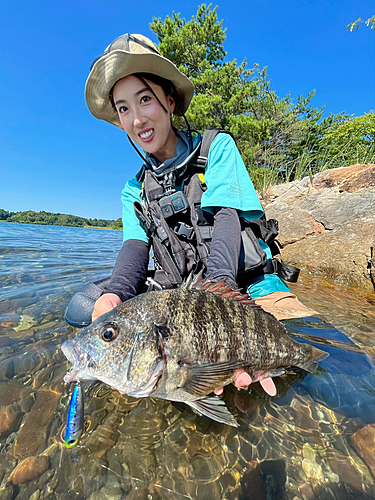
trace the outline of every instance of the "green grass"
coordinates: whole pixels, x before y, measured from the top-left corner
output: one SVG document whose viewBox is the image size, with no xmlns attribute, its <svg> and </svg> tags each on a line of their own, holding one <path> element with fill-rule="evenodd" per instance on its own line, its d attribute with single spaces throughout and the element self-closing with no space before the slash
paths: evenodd
<svg viewBox="0 0 375 500">
<path fill-rule="evenodd" d="M 307 176 L 312 180 L 313 175 L 324 170 L 349 166 L 357 163 L 362 164 L 375 164 L 375 144 L 357 144 L 355 145 L 348 143 L 339 150 L 334 152 L 325 150 L 325 151 L 304 154 L 292 161 L 278 164 L 272 164 L 266 168 L 258 168 L 251 166 L 248 167 L 249 174 L 257 191 L 262 195 L 271 186 L 278 184 L 301 179 Z"/>
</svg>

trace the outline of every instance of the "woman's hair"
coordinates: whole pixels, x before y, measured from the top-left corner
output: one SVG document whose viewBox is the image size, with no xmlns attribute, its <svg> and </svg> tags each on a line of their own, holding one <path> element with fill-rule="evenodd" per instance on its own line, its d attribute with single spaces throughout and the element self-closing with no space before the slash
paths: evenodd
<svg viewBox="0 0 375 500">
<path fill-rule="evenodd" d="M 174 83 L 164 78 L 154 74 L 148 73 L 135 73 L 132 75 L 136 77 L 141 80 L 154 96 L 164 110 L 167 112 L 166 108 L 160 101 L 153 90 L 148 84 L 146 80 L 147 80 L 161 87 L 166 96 L 170 96 L 174 99 L 177 108 L 180 108 L 179 100 L 179 96 L 175 88 Z M 109 95 L 109 97 L 113 108 L 117 113 L 117 110 L 113 98 L 113 86 Z"/>
</svg>

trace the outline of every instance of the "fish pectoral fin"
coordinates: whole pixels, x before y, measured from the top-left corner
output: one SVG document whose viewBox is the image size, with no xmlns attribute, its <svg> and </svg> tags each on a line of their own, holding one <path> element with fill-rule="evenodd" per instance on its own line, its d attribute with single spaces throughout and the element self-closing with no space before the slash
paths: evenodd
<svg viewBox="0 0 375 500">
<path fill-rule="evenodd" d="M 238 427 L 238 423 L 232 414 L 231 414 L 223 401 L 216 397 L 211 397 L 209 398 L 204 398 L 186 403 L 199 413 L 204 415 L 218 422 L 235 427 Z"/>
<path fill-rule="evenodd" d="M 188 393 L 198 397 L 203 396 L 228 383 L 228 379 L 232 374 L 234 380 L 234 370 L 246 366 L 246 362 L 242 361 L 234 361 L 199 364 L 185 364 L 181 360 L 181 369 L 185 369 L 187 373 L 185 384 L 181 387 Z"/>
</svg>

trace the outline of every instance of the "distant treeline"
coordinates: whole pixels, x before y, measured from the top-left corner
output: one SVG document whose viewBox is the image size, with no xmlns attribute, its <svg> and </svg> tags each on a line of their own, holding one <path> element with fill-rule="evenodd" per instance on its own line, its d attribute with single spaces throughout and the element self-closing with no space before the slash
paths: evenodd
<svg viewBox="0 0 375 500">
<path fill-rule="evenodd" d="M 0 208 L 0 221 L 23 223 L 48 225 L 82 227 L 99 227 L 113 229 L 122 229 L 122 222 L 121 218 L 114 220 L 84 218 L 69 214 L 54 213 L 42 211 L 38 212 L 32 211 L 28 211 L 10 212 Z"/>
</svg>

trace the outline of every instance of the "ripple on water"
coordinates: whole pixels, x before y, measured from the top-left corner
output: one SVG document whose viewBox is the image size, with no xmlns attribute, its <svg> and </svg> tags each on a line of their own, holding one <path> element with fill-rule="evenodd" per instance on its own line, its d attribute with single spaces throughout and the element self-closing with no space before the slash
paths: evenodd
<svg viewBox="0 0 375 500">
<path fill-rule="evenodd" d="M 255 383 L 249 391 L 237 391 L 232 386 L 225 389 L 225 400 L 239 422 L 239 428 L 235 429 L 195 415 L 183 405 L 155 399 L 140 400 L 120 395 L 101 383 L 93 382 L 84 384 L 86 425 L 79 447 L 69 451 L 64 448 L 62 438 L 71 388 L 62 383 L 68 365 L 60 350 L 61 343 L 78 332 L 63 323 L 64 311 L 72 295 L 83 283 L 103 278 L 110 273 L 121 244 L 121 233 L 110 231 L 0 223 L 0 481 L 0 498 L 47 500 L 144 498 L 148 499 L 270 499 L 375 499 L 375 488 L 365 435 L 369 441 L 375 420 L 375 388 L 374 367 L 367 355 L 323 347 L 331 353 L 314 375 L 300 371 L 275 379 L 278 395 L 272 399 Z M 366 304 L 361 312 L 357 303 L 341 297 L 339 307 L 330 293 L 319 290 L 318 304 L 316 290 L 304 289 L 304 302 L 322 313 L 321 317 L 286 322 L 290 333 L 309 333 L 346 341 L 347 337 L 323 318 L 330 319 L 337 307 L 345 333 L 352 331 L 355 339 L 367 344 L 367 352 L 374 348 L 375 319 L 368 311 Z M 35 462 L 49 468 L 37 474 L 25 466 Z"/>
</svg>

